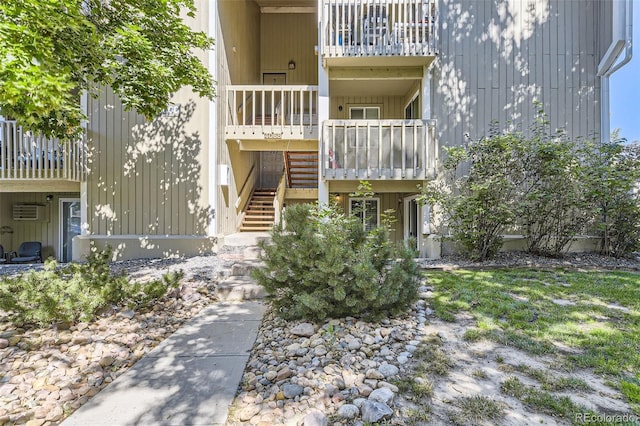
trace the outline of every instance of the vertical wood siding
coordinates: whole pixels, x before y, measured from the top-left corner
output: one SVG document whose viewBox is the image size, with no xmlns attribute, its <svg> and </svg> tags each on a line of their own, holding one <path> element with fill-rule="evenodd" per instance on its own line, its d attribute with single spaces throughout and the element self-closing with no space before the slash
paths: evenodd
<svg viewBox="0 0 640 426">
<path fill-rule="evenodd" d="M 287 73 L 286 84 L 302 84 L 317 85 L 317 57 L 314 52 L 314 48 L 317 44 L 317 23 L 314 14 L 263 14 L 261 21 L 261 35 L 260 39 L 261 51 L 261 69 L 263 73 Z M 288 64 L 292 59 L 296 64 L 296 70 L 288 70 Z"/>
<path fill-rule="evenodd" d="M 253 0 L 220 0 L 218 10 L 219 21 L 218 25 L 219 31 L 216 38 L 216 44 L 220 53 L 224 52 L 224 56 L 218 58 L 224 60 L 224 65 L 232 79 L 231 84 L 261 84 L 260 65 L 260 9 Z M 219 93 L 222 93 L 222 87 L 219 85 Z"/>
<path fill-rule="evenodd" d="M 347 96 L 332 96 L 330 99 L 330 108 L 329 115 L 330 119 L 349 119 L 349 106 L 361 106 L 365 105 L 376 106 L 380 106 L 381 119 L 403 119 L 406 95 L 402 94 L 398 94 L 398 96 Z M 338 109 L 342 105 L 342 112 Z"/>
<path fill-rule="evenodd" d="M 233 84 L 261 84 L 259 43 L 260 39 L 260 11 L 256 4 L 249 1 L 224 0 L 219 2 L 218 17 L 218 30 L 215 36 L 217 50 L 217 97 L 215 102 L 218 124 L 215 149 L 217 149 L 217 163 L 229 165 L 231 169 L 229 187 L 217 186 L 216 221 L 218 234 L 224 235 L 236 232 L 240 216 L 234 206 L 238 197 L 238 191 L 247 177 L 252 166 L 258 163 L 259 153 L 240 152 L 235 141 L 225 142 L 224 125 L 227 112 L 226 86 Z"/>
<path fill-rule="evenodd" d="M 209 100 L 200 98 L 187 88 L 181 89 L 170 102 L 177 107 L 177 111 L 170 111 L 151 122 L 134 112 L 124 111 L 120 101 L 110 88 L 105 88 L 98 99 L 88 99 L 88 142 L 89 146 L 88 207 L 89 234 L 98 235 L 205 235 L 210 218 L 210 209 L 207 196 L 209 178 L 208 161 L 208 116 Z M 188 21 L 194 29 L 206 31 L 208 24 L 207 1 L 197 2 L 201 12 Z M 207 63 L 207 52 L 199 52 L 200 58 Z"/>
<path fill-rule="evenodd" d="M 548 114 L 552 128 L 564 128 L 573 137 L 594 137 L 600 128 L 600 83 L 596 75 L 600 52 L 596 51 L 598 33 L 596 16 L 600 8 L 598 0 L 513 0 L 509 1 L 479 0 L 442 0 L 439 5 L 442 26 L 440 32 L 441 49 L 433 83 L 433 116 L 437 119 L 440 146 L 466 143 L 465 133 L 475 139 L 486 135 L 491 122 L 496 120 L 502 128 L 509 126 L 521 126 L 524 131 L 532 120 L 537 109 L 533 104 L 534 100 L 541 101 L 543 110 Z"/>
</svg>

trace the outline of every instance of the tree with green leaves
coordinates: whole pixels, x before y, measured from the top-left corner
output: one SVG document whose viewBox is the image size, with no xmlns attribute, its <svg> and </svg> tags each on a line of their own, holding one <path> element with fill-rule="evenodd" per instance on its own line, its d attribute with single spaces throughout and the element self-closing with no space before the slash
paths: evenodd
<svg viewBox="0 0 640 426">
<path fill-rule="evenodd" d="M 612 136 L 610 141 L 598 144 L 594 144 L 589 147 L 590 155 L 585 158 L 586 168 L 586 183 L 590 200 L 597 214 L 596 229 L 601 238 L 600 245 L 600 251 L 604 254 L 616 257 L 621 257 L 640 249 L 640 144 L 626 144 L 616 131 Z"/>
<path fill-rule="evenodd" d="M 103 86 L 110 86 L 121 99 L 126 110 L 134 110 L 150 119 L 156 117 L 168 104 L 171 95 L 184 86 L 191 86 L 198 95 L 212 99 L 215 94 L 214 83 L 206 67 L 197 57 L 197 51 L 209 49 L 214 41 L 203 32 L 193 31 L 183 20 L 183 16 L 194 17 L 196 12 L 193 0 L 1 0 L 0 5 L 0 111 L 30 129 L 63 139 L 78 133 L 83 116 L 78 95 L 84 90 L 96 97 Z"/>
</svg>

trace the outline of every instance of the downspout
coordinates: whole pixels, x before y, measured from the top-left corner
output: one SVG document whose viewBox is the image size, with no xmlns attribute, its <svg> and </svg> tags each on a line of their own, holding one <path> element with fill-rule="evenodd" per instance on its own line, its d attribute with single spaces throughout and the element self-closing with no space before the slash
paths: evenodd
<svg viewBox="0 0 640 426">
<path fill-rule="evenodd" d="M 625 0 L 625 13 L 624 38 L 619 37 L 615 37 L 598 66 L 597 76 L 601 77 L 601 138 L 602 142 L 608 142 L 610 137 L 610 97 L 609 80 L 610 76 L 631 60 L 632 56 L 633 15 L 633 0 Z M 616 63 L 616 61 L 624 49 L 624 58 L 620 61 Z M 612 30 L 616 31 L 616 27 Z"/>
<path fill-rule="evenodd" d="M 217 211 L 218 187 L 219 181 L 217 152 L 218 148 L 218 116 L 217 111 L 218 107 L 218 103 L 214 101 L 209 101 L 209 116 L 208 169 L 209 174 L 208 185 L 208 201 L 211 215 L 207 231 L 208 236 L 217 236 L 218 231 L 217 220 L 218 212 Z M 218 37 L 218 0 L 209 1 L 208 18 L 209 35 L 217 39 Z M 208 67 L 213 79 L 217 82 L 218 61 L 217 59 L 218 53 L 217 44 L 214 44 L 208 54 Z"/>
</svg>

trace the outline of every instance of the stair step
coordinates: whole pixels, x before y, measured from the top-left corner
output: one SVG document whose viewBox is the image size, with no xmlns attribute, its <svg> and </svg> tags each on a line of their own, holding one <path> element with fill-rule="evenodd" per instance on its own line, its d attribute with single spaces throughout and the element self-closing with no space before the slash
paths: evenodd
<svg viewBox="0 0 640 426">
<path fill-rule="evenodd" d="M 240 232 L 264 232 L 269 231 L 273 228 L 271 227 L 240 227 Z"/>
<path fill-rule="evenodd" d="M 257 284 L 254 280 L 249 277 L 237 276 L 227 278 L 227 279 L 217 284 L 215 294 L 220 301 L 236 301 L 256 299 L 261 299 L 265 297 L 266 293 L 263 287 Z"/>
</svg>

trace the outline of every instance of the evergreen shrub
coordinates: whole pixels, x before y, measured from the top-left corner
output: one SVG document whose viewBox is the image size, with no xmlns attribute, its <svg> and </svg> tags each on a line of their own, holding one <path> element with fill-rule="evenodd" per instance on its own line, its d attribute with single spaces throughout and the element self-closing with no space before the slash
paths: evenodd
<svg viewBox="0 0 640 426">
<path fill-rule="evenodd" d="M 0 309 L 8 313 L 13 323 L 20 325 L 31 323 L 43 326 L 64 322 L 90 321 L 105 307 L 124 304 L 132 308 L 146 306 L 165 295 L 169 289 L 177 288 L 183 275 L 182 271 L 166 274 L 159 280 L 155 280 L 145 283 L 131 283 L 124 273 L 116 274 L 111 272 L 109 265 L 111 249 L 93 253 L 88 258 L 86 263 L 70 263 L 60 267 L 55 260 L 47 260 L 42 270 L 33 270 L 17 276 L 0 279 Z"/>
<path fill-rule="evenodd" d="M 300 204 L 288 207 L 284 214 L 284 226 L 276 224 L 271 233 L 271 242 L 260 242 L 263 253 L 264 268 L 254 270 L 254 278 L 270 293 L 277 312 L 286 319 L 305 319 L 313 321 L 350 316 L 376 318 L 401 313 L 417 299 L 420 273 L 414 260 L 415 252 L 405 246 L 397 246 L 389 240 L 388 229 L 380 226 L 366 233 L 361 222 L 345 214 L 337 207 Z"/>
</svg>

